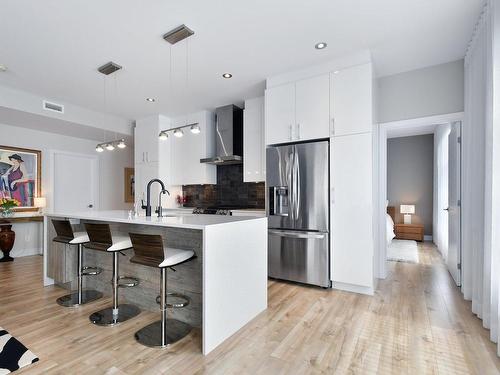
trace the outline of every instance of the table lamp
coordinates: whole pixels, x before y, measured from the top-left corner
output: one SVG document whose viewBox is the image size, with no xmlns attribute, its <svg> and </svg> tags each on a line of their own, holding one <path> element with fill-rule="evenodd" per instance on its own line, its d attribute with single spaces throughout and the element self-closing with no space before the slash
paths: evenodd
<svg viewBox="0 0 500 375">
<path fill-rule="evenodd" d="M 46 198 L 44 197 L 35 197 L 34 200 L 34 206 L 38 208 L 40 213 L 41 213 L 43 208 L 46 207 Z"/>
<path fill-rule="evenodd" d="M 415 205 L 401 205 L 400 208 L 400 213 L 403 214 L 404 214 L 404 224 L 411 224 L 411 215 L 414 214 L 415 214 Z"/>
</svg>

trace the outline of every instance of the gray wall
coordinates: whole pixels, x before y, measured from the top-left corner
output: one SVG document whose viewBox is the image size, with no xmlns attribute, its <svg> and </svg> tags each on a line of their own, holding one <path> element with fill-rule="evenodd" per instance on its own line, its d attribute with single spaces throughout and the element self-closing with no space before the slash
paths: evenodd
<svg viewBox="0 0 500 375">
<path fill-rule="evenodd" d="M 433 66 L 408 72 L 377 78 L 377 85 L 377 107 L 378 123 L 437 115 L 458 112 L 462 112 L 464 108 L 464 60 L 459 60 L 452 62 Z"/>
<path fill-rule="evenodd" d="M 433 181 L 434 137 L 433 133 L 428 135 L 414 136 L 388 139 L 387 150 L 387 196 L 389 201 L 389 205 L 396 207 L 396 223 L 403 223 L 403 217 L 399 213 L 399 206 L 402 204 L 414 204 L 416 207 L 416 213 L 412 217 L 412 223 L 420 223 L 424 224 L 424 233 L 427 235 L 432 235 L 433 222 Z"/>
</svg>

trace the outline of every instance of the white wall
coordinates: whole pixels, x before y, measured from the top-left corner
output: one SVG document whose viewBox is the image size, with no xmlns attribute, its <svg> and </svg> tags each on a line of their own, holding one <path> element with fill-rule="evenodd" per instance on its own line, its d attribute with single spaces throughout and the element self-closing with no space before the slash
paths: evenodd
<svg viewBox="0 0 500 375">
<path fill-rule="evenodd" d="M 437 126 L 434 135 L 434 195 L 433 218 L 433 240 L 446 262 L 448 251 L 448 212 L 444 210 L 448 207 L 448 136 L 450 132 L 450 124 Z"/>
<path fill-rule="evenodd" d="M 452 62 L 438 65 L 403 73 L 378 78 L 377 82 L 378 88 L 378 123 L 424 117 L 436 115 L 460 112 L 464 111 L 464 60 L 459 60 Z"/>
<path fill-rule="evenodd" d="M 42 154 L 42 195 L 48 197 L 52 190 L 51 181 L 49 181 L 50 172 L 49 151 L 56 150 L 95 155 L 96 141 L 82 139 L 7 125 L 0 123 L 0 145 L 19 147 L 41 150 Z M 123 150 L 116 150 L 112 152 L 105 152 L 98 154 L 100 167 L 100 197 L 99 208 L 104 209 L 129 209 L 132 205 L 124 202 L 124 167 L 133 167 L 133 149 L 130 147 Z M 11 253 L 13 257 L 24 255 L 32 255 L 41 249 L 40 236 L 37 223 L 21 224 L 15 224 L 16 240 L 14 248 Z M 52 202 L 48 199 L 47 204 L 49 208 Z"/>
</svg>

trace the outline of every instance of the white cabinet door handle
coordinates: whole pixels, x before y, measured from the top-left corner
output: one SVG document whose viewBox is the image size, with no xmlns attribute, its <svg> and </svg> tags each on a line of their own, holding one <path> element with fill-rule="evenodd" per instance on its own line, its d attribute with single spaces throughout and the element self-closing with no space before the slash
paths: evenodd
<svg viewBox="0 0 500 375">
<path fill-rule="evenodd" d="M 290 123 L 289 128 L 289 140 L 292 140 L 292 126 Z"/>
<path fill-rule="evenodd" d="M 335 135 L 335 120 L 333 117 L 331 120 L 331 134 L 332 136 Z"/>
<path fill-rule="evenodd" d="M 300 123 L 298 123 L 297 126 L 297 139 L 301 140 L 300 139 Z"/>
<path fill-rule="evenodd" d="M 145 162 L 145 152 L 142 152 L 142 162 Z"/>
<path fill-rule="evenodd" d="M 146 162 L 150 163 L 149 162 L 149 152 L 146 152 Z"/>
</svg>

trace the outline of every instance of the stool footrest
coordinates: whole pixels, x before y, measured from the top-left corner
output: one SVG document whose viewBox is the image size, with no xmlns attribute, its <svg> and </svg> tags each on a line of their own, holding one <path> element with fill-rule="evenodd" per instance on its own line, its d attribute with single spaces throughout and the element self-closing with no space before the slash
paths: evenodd
<svg viewBox="0 0 500 375">
<path fill-rule="evenodd" d="M 134 287 L 138 285 L 140 283 L 138 278 L 131 277 L 127 276 L 120 276 L 118 279 L 118 287 L 122 288 L 127 287 Z"/>
<path fill-rule="evenodd" d="M 89 266 L 86 266 L 82 267 L 82 275 L 85 276 L 92 276 L 99 275 L 103 270 L 103 269 L 99 267 Z"/>
<path fill-rule="evenodd" d="M 191 301 L 189 297 L 183 294 L 173 292 L 171 293 L 167 293 L 167 308 L 181 308 L 185 307 L 189 305 Z M 181 300 L 181 302 L 175 303 L 168 303 L 168 297 L 172 297 L 177 298 Z M 157 304 L 160 304 L 161 298 L 161 296 L 157 296 L 156 300 Z"/>
</svg>

